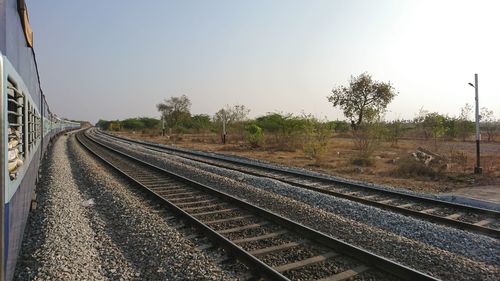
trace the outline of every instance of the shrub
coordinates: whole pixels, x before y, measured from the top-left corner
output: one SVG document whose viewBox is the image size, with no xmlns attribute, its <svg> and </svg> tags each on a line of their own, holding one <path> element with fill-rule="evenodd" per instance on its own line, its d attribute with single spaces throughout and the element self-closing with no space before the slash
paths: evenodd
<svg viewBox="0 0 500 281">
<path fill-rule="evenodd" d="M 251 146 L 252 147 L 260 147 L 263 143 L 264 137 L 262 128 L 261 128 L 255 124 L 251 124 L 247 126 L 246 125 L 245 131 L 246 129 L 246 136 L 247 140 Z"/>
<path fill-rule="evenodd" d="M 374 151 L 380 144 L 381 140 L 384 138 L 385 130 L 384 125 L 380 122 L 374 122 L 372 123 L 364 123 L 358 126 L 356 130 L 353 130 L 353 138 L 354 146 L 357 151 L 352 163 L 357 165 L 368 166 L 374 164 L 371 158 Z"/>
<path fill-rule="evenodd" d="M 320 122 L 314 118 L 309 117 L 308 123 L 305 127 L 303 150 L 306 155 L 316 160 L 316 165 L 319 166 L 323 155 L 327 153 L 332 130 L 330 124 L 326 123 Z"/>
<path fill-rule="evenodd" d="M 352 159 L 352 164 L 360 166 L 371 166 L 374 164 L 374 160 L 370 157 L 365 155 L 358 155 L 357 157 Z"/>
<path fill-rule="evenodd" d="M 350 129 L 350 124 L 345 121 L 340 121 L 336 120 L 338 121 L 329 121 L 328 123 L 329 127 L 337 133 L 344 133 L 349 131 Z"/>
<path fill-rule="evenodd" d="M 269 113 L 269 114 L 256 118 L 256 124 L 265 131 L 273 136 L 273 141 L 277 149 L 292 151 L 300 147 L 300 138 L 302 135 L 307 124 L 308 120 L 305 118 L 298 117 L 291 114 Z"/>
<path fill-rule="evenodd" d="M 418 161 L 410 156 L 408 156 L 401 159 L 397 162 L 397 167 L 394 173 L 396 176 L 405 177 L 413 177 L 418 176 L 425 177 L 436 178 L 440 173 L 436 171 L 431 167 L 426 165 L 423 163 Z"/>
</svg>

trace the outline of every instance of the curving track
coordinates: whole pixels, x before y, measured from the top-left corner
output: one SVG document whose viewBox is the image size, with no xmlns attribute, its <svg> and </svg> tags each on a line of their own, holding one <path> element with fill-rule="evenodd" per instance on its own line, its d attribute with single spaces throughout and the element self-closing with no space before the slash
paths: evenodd
<svg viewBox="0 0 500 281">
<path fill-rule="evenodd" d="M 199 152 L 120 137 L 111 134 L 103 133 L 118 140 L 131 143 L 141 144 L 150 149 L 160 152 L 168 153 L 204 163 L 253 175 L 278 180 L 299 187 L 381 208 L 454 227 L 494 237 L 500 239 L 500 212 L 492 210 L 475 207 L 404 193 L 394 190 L 382 189 L 367 185 L 340 180 L 336 180 L 321 174 L 313 175 L 262 164 L 253 164 L 228 158 L 223 156 Z"/>
<path fill-rule="evenodd" d="M 284 218 L 209 187 L 147 163 L 118 151 L 80 132 L 76 137 L 84 146 L 104 161 L 163 201 L 173 211 L 197 227 L 217 244 L 227 250 L 248 266 L 255 276 L 273 280 L 307 279 L 320 280 L 344 280 L 350 278 L 360 280 L 437 280 L 432 277 L 388 260 Z"/>
</svg>

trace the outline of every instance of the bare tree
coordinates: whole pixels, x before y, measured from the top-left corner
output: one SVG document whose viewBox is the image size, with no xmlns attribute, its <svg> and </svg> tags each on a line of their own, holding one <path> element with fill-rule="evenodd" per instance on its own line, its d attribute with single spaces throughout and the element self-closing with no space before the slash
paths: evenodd
<svg viewBox="0 0 500 281">
<path fill-rule="evenodd" d="M 243 121 L 247 116 L 250 111 L 243 105 L 236 105 L 232 106 L 226 105 L 225 107 L 216 112 L 213 119 L 215 123 L 220 124 L 222 130 L 221 135 L 222 143 L 225 144 L 226 142 L 227 132 L 228 128 L 235 123 Z"/>
</svg>

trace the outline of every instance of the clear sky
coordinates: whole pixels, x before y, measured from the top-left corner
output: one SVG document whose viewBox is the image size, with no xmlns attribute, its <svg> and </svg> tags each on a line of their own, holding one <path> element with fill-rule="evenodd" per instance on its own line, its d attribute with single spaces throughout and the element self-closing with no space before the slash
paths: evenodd
<svg viewBox="0 0 500 281">
<path fill-rule="evenodd" d="M 158 116 L 155 105 L 165 98 L 186 94 L 192 100 L 192 113 L 212 114 L 226 104 L 242 104 L 250 108 L 252 117 L 271 112 L 312 113 L 319 117 L 343 118 L 342 113 L 326 101 L 333 86 L 347 83 L 350 76 L 367 71 L 377 80 L 392 82 L 399 94 L 390 105 L 387 118 L 413 118 L 421 107 L 454 116 L 465 103 L 474 104 L 474 89 L 466 84 L 479 72 L 480 105 L 492 109 L 500 118 L 500 1 L 320 1 L 308 0 L 226 1 L 148 0 L 144 1 L 104 0 L 71 1 L 55 0 L 39 1 L 27 0 L 43 88 L 53 111 L 64 117 L 93 121 L 140 116 Z"/>
</svg>

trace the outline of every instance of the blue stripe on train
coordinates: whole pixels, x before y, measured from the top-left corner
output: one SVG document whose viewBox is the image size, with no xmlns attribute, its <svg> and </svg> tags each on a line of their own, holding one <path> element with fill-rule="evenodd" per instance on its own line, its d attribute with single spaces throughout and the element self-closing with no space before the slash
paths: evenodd
<svg viewBox="0 0 500 281">
<path fill-rule="evenodd" d="M 7 265 L 9 245 L 9 224 L 10 220 L 9 207 L 9 203 L 8 203 L 4 205 L 4 263 L 3 268 L 5 269 Z M 5 276 L 3 277 L 5 280 L 7 270 L 5 270 L 1 273 Z"/>
</svg>

